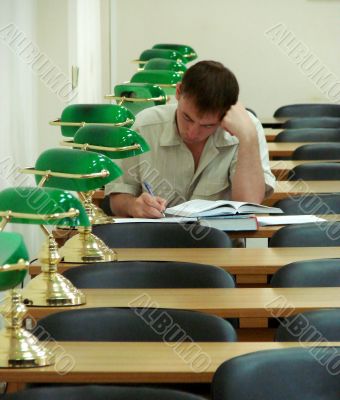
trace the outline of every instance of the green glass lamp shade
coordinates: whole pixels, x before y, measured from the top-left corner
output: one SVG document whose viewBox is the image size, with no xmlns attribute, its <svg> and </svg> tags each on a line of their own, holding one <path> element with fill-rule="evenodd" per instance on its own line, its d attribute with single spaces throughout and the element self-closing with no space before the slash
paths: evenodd
<svg viewBox="0 0 340 400">
<path fill-rule="evenodd" d="M 36 224 L 72 226 L 82 226 L 86 227 L 90 226 L 89 220 L 82 204 L 77 198 L 70 193 L 60 189 L 40 187 L 17 187 L 6 189 L 0 192 L 0 212 L 5 212 L 10 211 L 14 213 L 26 214 L 27 215 L 11 216 L 10 223 Z M 77 216 L 68 217 L 55 215 L 69 212 L 71 208 L 80 211 Z M 50 216 L 46 219 L 44 216 Z"/>
<path fill-rule="evenodd" d="M 139 144 L 141 148 L 124 151 L 113 151 L 97 150 L 102 154 L 110 158 L 117 159 L 126 158 L 139 155 L 150 150 L 149 146 L 143 137 L 135 131 L 124 127 L 110 127 L 91 125 L 93 126 L 86 126 L 78 130 L 74 138 L 74 142 L 80 144 L 87 144 L 112 148 L 120 148 L 137 144 Z"/>
<path fill-rule="evenodd" d="M 24 243 L 23 237 L 19 234 L 10 232 L 0 232 L 0 291 L 11 289 L 15 287 L 23 281 L 27 272 L 27 269 L 22 269 L 7 271 L 3 268 L 4 265 L 9 264 L 17 264 L 20 259 L 27 261 L 29 260 L 28 252 Z"/>
<path fill-rule="evenodd" d="M 158 43 L 153 46 L 154 49 L 169 49 L 174 50 L 178 52 L 188 61 L 185 62 L 191 61 L 197 58 L 197 54 L 193 48 L 189 46 L 181 44 Z"/>
<path fill-rule="evenodd" d="M 162 89 L 157 85 L 150 83 L 125 83 L 123 84 L 119 84 L 114 87 L 114 95 L 118 97 L 124 97 L 132 99 L 135 99 L 135 101 L 131 101 L 123 100 L 124 106 L 127 108 L 135 115 L 143 109 L 157 105 L 161 105 L 166 103 L 166 95 L 163 89 Z"/>
<path fill-rule="evenodd" d="M 127 109 L 125 107 L 114 104 L 73 104 L 68 106 L 63 110 L 60 121 L 63 122 L 92 123 L 104 123 L 117 124 L 124 123 L 129 120 L 132 121 L 124 126 L 131 127 L 134 121 L 134 115 Z M 62 135 L 68 137 L 73 137 L 76 132 L 81 126 L 61 126 Z"/>
<path fill-rule="evenodd" d="M 131 79 L 131 82 L 137 82 L 152 83 L 158 85 L 162 87 L 166 93 L 170 93 L 171 94 L 175 92 L 175 85 L 182 80 L 182 74 L 178 72 L 174 71 L 164 70 L 142 70 L 134 74 Z"/>
<path fill-rule="evenodd" d="M 187 69 L 187 68 L 184 63 L 176 61 L 177 60 L 171 60 L 159 58 L 153 58 L 155 59 L 151 59 L 144 65 L 144 70 L 166 70 L 175 71 L 180 73 L 184 73 Z"/>
<path fill-rule="evenodd" d="M 140 54 L 139 61 L 143 61 L 143 63 L 140 63 L 140 67 L 143 67 L 144 62 L 149 60 L 153 58 L 161 58 L 178 61 L 185 63 L 187 62 L 185 58 L 182 54 L 175 50 L 171 49 L 157 48 L 152 48 L 154 49 L 149 49 L 145 50 Z"/>
<path fill-rule="evenodd" d="M 47 150 L 40 155 L 35 164 L 35 169 L 39 171 L 51 171 L 55 173 L 61 173 L 70 175 L 71 176 L 60 177 L 52 176 L 45 182 L 44 186 L 49 187 L 54 187 L 66 190 L 84 192 L 97 189 L 105 185 L 123 174 L 122 170 L 109 158 L 104 155 L 95 152 L 72 149 L 55 148 Z M 107 176 L 90 177 L 91 174 L 101 174 L 103 171 L 108 171 Z M 36 175 L 36 181 L 38 185 L 43 176 Z M 72 174 L 77 176 L 72 176 Z"/>
</svg>

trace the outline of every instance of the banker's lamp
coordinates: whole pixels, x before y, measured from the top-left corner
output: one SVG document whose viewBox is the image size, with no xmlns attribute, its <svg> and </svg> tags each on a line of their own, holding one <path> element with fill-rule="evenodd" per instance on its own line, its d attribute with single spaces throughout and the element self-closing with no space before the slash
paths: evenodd
<svg viewBox="0 0 340 400">
<path fill-rule="evenodd" d="M 161 58 L 171 60 L 179 61 L 183 63 L 187 62 L 185 57 L 179 52 L 175 50 L 171 49 L 157 48 L 151 48 L 153 49 L 148 49 L 143 51 L 140 55 L 138 60 L 134 60 L 133 62 L 137 62 L 142 69 L 143 65 L 149 60 L 155 58 Z"/>
<path fill-rule="evenodd" d="M 197 54 L 193 48 L 187 45 L 180 44 L 166 43 L 158 43 L 153 46 L 153 49 L 161 49 L 174 50 L 181 54 L 185 61 L 186 62 L 192 61 L 197 58 Z"/>
<path fill-rule="evenodd" d="M 176 89 L 176 85 L 180 82 L 182 78 L 182 74 L 180 72 L 168 70 L 141 70 L 133 75 L 130 81 L 132 83 L 148 83 L 155 84 L 159 86 L 168 94 L 174 94 Z"/>
<path fill-rule="evenodd" d="M 60 126 L 61 128 L 62 135 L 68 137 L 73 137 L 77 130 L 81 127 L 88 125 L 94 125 L 92 124 L 107 126 L 115 126 L 117 127 L 122 126 L 131 127 L 134 122 L 134 115 L 127 109 L 125 107 L 114 104 L 73 104 L 68 106 L 64 109 L 60 118 L 50 122 L 51 125 Z"/>
<path fill-rule="evenodd" d="M 22 327 L 23 319 L 27 311 L 26 307 L 22 301 L 22 295 L 15 289 L 25 278 L 28 268 L 28 254 L 22 236 L 16 233 L 8 232 L 0 232 L 0 291 L 5 291 L 9 290 L 9 296 L 6 297 L 1 308 L 1 312 L 5 321 L 5 326 L 0 332 L 0 368 L 40 367 L 53 364 L 53 355 L 41 345 L 36 337 Z"/>
<path fill-rule="evenodd" d="M 3 230 L 7 223 L 38 224 L 46 235 L 47 239 L 39 253 L 38 258 L 41 265 L 42 273 L 30 281 L 25 288 L 22 295 L 27 299 L 27 303 L 36 306 L 54 306 L 77 305 L 85 303 L 85 297 L 82 292 L 78 290 L 65 278 L 57 272 L 57 267 L 61 259 L 56 242 L 52 234 L 48 230 L 46 225 L 72 226 L 83 227 L 85 230 L 90 224 L 84 208 L 80 201 L 70 193 L 63 190 L 57 189 L 34 187 L 18 187 L 6 189 L 0 192 L 0 215 L 1 219 L 0 230 Z"/>
<path fill-rule="evenodd" d="M 187 69 L 186 65 L 184 63 L 174 60 L 170 60 L 159 58 L 153 58 L 146 62 L 143 69 L 146 70 L 166 70 L 175 71 L 180 73 L 183 74 Z"/>
<path fill-rule="evenodd" d="M 80 192 L 85 209 L 90 218 L 92 218 L 92 196 L 95 190 L 103 186 L 122 175 L 122 170 L 109 158 L 102 154 L 90 151 L 84 151 L 76 149 L 55 148 L 44 151 L 38 158 L 34 168 L 26 168 L 20 172 L 34 174 L 38 185 L 48 187 L 55 187 L 61 189 Z M 112 261 L 116 260 L 116 253 L 105 245 L 100 239 L 93 235 L 91 226 L 78 227 L 78 234 L 69 239 L 60 251 L 60 253 L 64 258 L 64 262 L 80 262 L 78 263 Z"/>
<path fill-rule="evenodd" d="M 106 99 L 115 100 L 118 105 L 124 105 L 128 109 L 135 115 L 142 110 L 149 107 L 166 104 L 167 100 L 168 100 L 164 90 L 157 85 L 149 83 L 122 83 L 124 84 L 119 84 L 114 87 L 114 94 L 110 94 L 105 96 Z"/>
</svg>

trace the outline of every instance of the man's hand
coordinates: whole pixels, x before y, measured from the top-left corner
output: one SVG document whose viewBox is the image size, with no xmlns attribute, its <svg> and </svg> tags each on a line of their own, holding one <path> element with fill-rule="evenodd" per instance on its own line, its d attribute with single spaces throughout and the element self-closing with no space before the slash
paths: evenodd
<svg viewBox="0 0 340 400">
<path fill-rule="evenodd" d="M 128 206 L 128 214 L 133 217 L 140 218 L 160 218 L 164 216 L 162 214 L 166 207 L 166 200 L 160 197 L 156 196 L 154 197 L 147 193 L 142 193 L 139 197 L 135 198 L 129 199 Z"/>
<path fill-rule="evenodd" d="M 257 133 L 256 128 L 247 111 L 242 104 L 238 102 L 230 108 L 223 118 L 221 122 L 221 127 L 232 135 L 238 138 L 240 142 L 251 139 L 249 140 L 257 139 Z"/>
</svg>

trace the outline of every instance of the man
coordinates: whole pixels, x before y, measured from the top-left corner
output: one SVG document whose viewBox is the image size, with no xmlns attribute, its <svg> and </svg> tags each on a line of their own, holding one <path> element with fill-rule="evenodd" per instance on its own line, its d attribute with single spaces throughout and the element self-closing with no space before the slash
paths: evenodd
<svg viewBox="0 0 340 400">
<path fill-rule="evenodd" d="M 150 145 L 151 151 L 137 157 L 125 159 L 119 163 L 125 173 L 122 178 L 107 185 L 105 194 L 110 194 L 110 204 L 113 214 L 120 216 L 151 218 L 160 218 L 166 206 L 173 206 L 188 200 L 197 198 L 210 200 L 227 199 L 238 201 L 261 203 L 265 197 L 273 191 L 275 179 L 270 170 L 265 136 L 260 122 L 238 102 L 239 87 L 234 74 L 220 63 L 213 61 L 203 61 L 195 64 L 186 71 L 181 82 L 176 87 L 176 98 L 179 103 L 147 108 L 138 114 L 133 129 L 139 132 Z M 143 189 L 144 182 L 152 185 L 154 196 Z"/>
</svg>

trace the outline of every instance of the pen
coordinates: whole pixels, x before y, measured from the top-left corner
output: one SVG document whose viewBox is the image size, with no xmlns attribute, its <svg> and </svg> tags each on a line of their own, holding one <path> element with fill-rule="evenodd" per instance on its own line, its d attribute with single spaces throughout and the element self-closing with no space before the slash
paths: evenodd
<svg viewBox="0 0 340 400">
<path fill-rule="evenodd" d="M 143 185 L 146 190 L 151 196 L 155 197 L 155 196 L 152 189 L 151 185 L 146 181 L 145 182 L 144 180 Z M 161 212 L 162 216 L 165 217 L 165 216 L 164 212 Z"/>
</svg>

